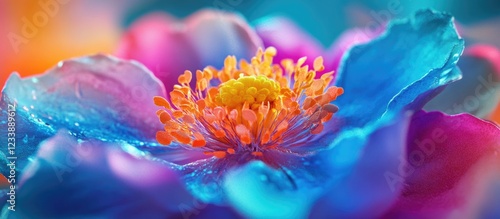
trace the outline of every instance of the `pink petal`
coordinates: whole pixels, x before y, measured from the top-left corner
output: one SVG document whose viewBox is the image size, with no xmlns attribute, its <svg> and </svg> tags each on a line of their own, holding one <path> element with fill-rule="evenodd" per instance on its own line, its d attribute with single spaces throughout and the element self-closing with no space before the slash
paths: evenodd
<svg viewBox="0 0 500 219">
<path fill-rule="evenodd" d="M 150 14 L 136 21 L 125 35 L 116 53 L 117 56 L 128 59 L 134 59 L 145 64 L 164 83 L 167 90 L 171 90 L 177 82 L 177 77 L 186 70 L 194 71 L 210 65 L 217 67 L 222 67 L 224 59 L 229 55 L 235 55 L 239 58 L 250 59 L 261 45 L 261 41 L 242 17 L 229 13 L 211 10 L 202 10 L 192 15 L 182 22 L 165 14 L 160 13 Z"/>
<path fill-rule="evenodd" d="M 177 82 L 177 77 L 186 70 L 194 71 L 203 67 L 193 47 L 188 39 L 188 33 L 183 23 L 172 18 L 165 14 L 159 13 L 155 13 L 146 16 L 134 23 L 125 35 L 116 52 L 117 57 L 137 60 L 145 65 L 164 83 L 167 90 L 171 90 Z"/>
<path fill-rule="evenodd" d="M 399 174 L 401 178 L 400 182 L 404 183 L 405 187 L 399 199 L 386 216 L 392 218 L 433 218 L 456 217 L 467 212 L 470 208 L 471 198 L 476 187 L 477 171 L 481 171 L 480 166 L 490 159 L 498 159 L 498 152 L 500 148 L 500 129 L 496 126 L 467 114 L 462 114 L 455 116 L 449 116 L 439 112 L 419 112 L 413 117 L 409 132 L 408 143 L 407 165 L 403 165 Z"/>
<path fill-rule="evenodd" d="M 322 47 L 318 41 L 308 34 L 294 23 L 286 18 L 282 17 L 272 17 L 260 21 L 255 27 L 258 34 L 262 39 L 265 47 L 274 46 L 278 52 L 275 58 L 276 63 L 280 63 L 281 59 L 289 58 L 295 61 L 302 57 L 307 57 L 306 65 L 312 66 L 313 62 L 316 57 L 324 55 L 324 52 Z M 325 70 L 330 71 L 335 70 L 329 65 L 325 65 Z"/>
</svg>

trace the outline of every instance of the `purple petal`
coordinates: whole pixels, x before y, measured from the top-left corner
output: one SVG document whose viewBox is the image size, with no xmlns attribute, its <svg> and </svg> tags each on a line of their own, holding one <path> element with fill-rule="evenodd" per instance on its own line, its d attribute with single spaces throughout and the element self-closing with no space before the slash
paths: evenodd
<svg viewBox="0 0 500 219">
<path fill-rule="evenodd" d="M 454 116 L 449 116 L 439 112 L 419 112 L 413 116 L 409 131 L 407 142 L 407 150 L 405 171 L 400 172 L 399 176 L 404 178 L 404 187 L 401 195 L 386 216 L 393 218 L 438 218 L 455 217 L 465 214 L 469 209 L 476 186 L 479 175 L 484 169 L 484 163 L 492 160 L 498 160 L 498 153 L 500 149 L 500 129 L 496 126 L 467 114 L 462 114 Z"/>
</svg>

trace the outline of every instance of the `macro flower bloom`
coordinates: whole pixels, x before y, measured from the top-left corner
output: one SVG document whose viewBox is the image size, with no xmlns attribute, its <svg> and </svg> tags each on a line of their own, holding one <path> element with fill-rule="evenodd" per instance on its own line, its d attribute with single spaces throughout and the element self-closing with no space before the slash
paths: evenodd
<svg viewBox="0 0 500 219">
<path fill-rule="evenodd" d="M 259 50 L 254 58 L 249 62 L 242 60 L 237 67 L 237 58 L 233 56 L 225 59 L 224 68 L 218 71 L 211 68 L 196 71 L 196 81 L 195 90 L 189 86 L 193 77 L 192 72 L 188 71 L 178 77 L 178 83 L 169 95 L 170 101 L 162 97 L 155 97 L 155 104 L 164 108 L 157 111 L 159 119 L 165 128 L 157 132 L 156 138 L 161 144 L 170 145 L 173 141 L 189 148 L 202 148 L 205 154 L 221 158 L 232 155 L 240 162 L 248 162 L 253 156 L 262 157 L 263 161 L 275 167 L 283 166 L 276 159 L 272 152 L 304 154 L 313 152 L 311 142 L 315 141 L 314 135 L 320 135 L 324 128 L 324 123 L 328 122 L 338 110 L 337 106 L 330 104 L 343 93 L 343 89 L 330 85 L 333 72 L 323 74 L 320 79 L 315 79 L 316 73 L 324 70 L 322 57 L 315 58 L 313 70 L 303 65 L 306 58 L 299 59 L 295 65 L 292 60 L 283 60 L 282 66 L 273 64 L 273 58 L 277 52 L 275 48 L 271 47 L 264 51 Z"/>
<path fill-rule="evenodd" d="M 495 125 L 467 114 L 450 116 L 439 112 L 425 112 L 420 109 L 445 86 L 459 79 L 461 74 L 456 65 L 464 46 L 455 29 L 450 15 L 424 9 L 411 18 L 392 22 L 385 33 L 366 44 L 353 47 L 344 58 L 335 77 L 323 65 L 323 58 L 306 57 L 312 61 L 312 66 L 305 66 L 306 59 L 272 61 L 273 57 L 280 53 L 279 49 L 256 50 L 256 57 L 242 61 L 233 56 L 214 60 L 220 65 L 192 70 L 190 65 L 177 75 L 150 71 L 140 63 L 102 55 L 89 56 L 63 61 L 43 75 L 22 79 L 16 74 L 11 75 L 3 91 L 2 116 L 10 104 L 17 108 L 18 168 L 23 170 L 18 182 L 17 214 L 24 217 L 131 217 L 174 218 L 178 217 L 221 218 L 249 217 L 253 218 L 408 217 L 431 218 L 498 215 L 498 209 L 488 204 L 497 202 L 500 181 L 498 160 L 500 129 Z M 176 55 L 173 49 L 166 58 L 198 61 L 220 56 L 205 48 L 220 49 L 212 44 L 202 49 L 196 47 L 204 43 L 188 41 L 198 56 Z M 203 17 L 207 26 L 216 27 L 226 20 Z M 229 36 L 223 39 L 249 39 L 247 34 Z M 7 174 L 6 165 L 2 165 L 2 173 Z M 249 50 L 241 49 L 242 54 L 249 54 Z"/>
</svg>

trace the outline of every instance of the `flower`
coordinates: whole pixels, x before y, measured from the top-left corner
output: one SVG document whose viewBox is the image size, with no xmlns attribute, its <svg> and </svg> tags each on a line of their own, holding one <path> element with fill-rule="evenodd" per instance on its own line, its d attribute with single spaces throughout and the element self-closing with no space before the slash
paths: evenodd
<svg viewBox="0 0 500 219">
<path fill-rule="evenodd" d="M 273 58 L 277 52 L 275 48 L 271 47 L 264 51 L 260 50 L 250 62 L 243 60 L 237 65 L 236 57 L 226 57 L 224 67 L 218 71 L 210 67 L 196 71 L 195 90 L 190 87 L 193 76 L 192 72 L 188 71 L 178 77 L 178 83 L 169 94 L 169 100 L 159 96 L 154 98 L 155 104 L 163 108 L 156 112 L 164 128 L 156 133 L 156 138 L 162 145 L 169 145 L 174 142 L 190 149 L 195 148 L 203 148 L 204 154 L 221 158 L 233 155 L 239 163 L 253 156 L 261 157 L 268 164 L 278 167 L 284 165 L 277 162 L 273 153 L 290 153 L 305 154 L 313 152 L 310 143 L 316 141 L 314 135 L 321 134 L 325 125 L 339 109 L 331 103 L 344 92 L 341 88 L 330 86 L 333 72 L 323 74 L 320 79 L 314 79 L 317 71 L 321 73 L 324 69 L 322 57 L 315 58 L 313 70 L 303 65 L 307 58 L 300 58 L 295 65 L 292 60 L 283 60 L 283 65 L 273 65 Z"/>
<path fill-rule="evenodd" d="M 341 216 L 358 217 L 397 217 L 410 216 L 418 210 L 423 218 L 438 218 L 459 215 L 495 215 L 495 207 L 483 204 L 500 197 L 489 191 L 498 191 L 498 157 L 500 130 L 497 126 L 466 114 L 450 116 L 437 112 L 418 111 L 446 85 L 460 78 L 456 65 L 463 48 L 463 42 L 456 33 L 451 16 L 425 9 L 409 19 L 394 21 L 385 33 L 367 44 L 353 47 L 344 58 L 333 86 L 328 83 L 332 75 L 324 74 L 314 81 L 313 72 L 322 70 L 321 59 L 314 59 L 311 72 L 303 66 L 304 58 L 292 63 L 283 59 L 284 75 L 271 60 L 277 51 L 273 49 L 257 52 L 257 58 L 236 66 L 236 59 L 230 56 L 220 67 L 209 67 L 195 72 L 194 92 L 215 88 L 186 98 L 192 91 L 190 71 L 183 72 L 167 101 L 165 87 L 153 73 L 136 61 L 127 61 L 103 55 L 90 56 L 64 61 L 42 75 L 23 79 L 16 74 L 11 75 L 3 91 L 2 115 L 6 114 L 9 103 L 17 108 L 16 132 L 24 138 L 17 145 L 18 168 L 26 167 L 19 180 L 17 213 L 24 217 L 181 217 L 220 218 L 251 217 L 292 218 Z M 260 121 L 260 110 L 266 107 L 292 113 L 287 125 L 272 120 L 281 114 L 270 114 L 269 125 L 253 126 L 249 123 Z M 309 109 L 334 113 L 329 121 L 316 119 L 305 110 L 313 100 L 320 104 Z M 305 89 L 291 87 L 283 77 L 291 70 L 295 73 L 294 83 L 303 82 Z M 290 149 L 279 141 L 295 140 L 306 133 L 305 143 L 297 142 L 297 148 Z M 228 124 L 234 107 L 248 121 Z M 214 146 L 214 139 L 232 135 L 231 141 Z M 210 129 L 218 124 L 227 125 L 223 134 Z M 250 142 L 258 142 L 247 154 L 241 149 Z M 276 147 L 260 148 L 268 143 L 266 131 L 271 141 L 277 140 Z M 244 102 L 233 97 L 245 89 Z M 175 118 L 177 122 L 166 127 L 162 124 Z M 255 135 L 255 129 L 264 132 L 261 138 Z M 327 96 L 327 102 L 316 100 L 319 96 Z M 171 145 L 166 147 L 157 145 L 156 140 Z M 171 83 L 172 78 L 165 76 L 161 81 Z M 26 159 L 37 150 L 31 162 Z M 6 173 L 6 165 L 2 165 L 2 173 Z M 330 103 L 333 99 L 339 110 Z M 203 50 L 203 54 L 211 54 L 209 50 Z M 479 173 L 485 180 L 477 180 Z M 414 170 L 405 172 L 405 166 Z M 221 111 L 218 107 L 232 110 Z M 158 105 L 166 108 L 159 111 Z"/>
</svg>

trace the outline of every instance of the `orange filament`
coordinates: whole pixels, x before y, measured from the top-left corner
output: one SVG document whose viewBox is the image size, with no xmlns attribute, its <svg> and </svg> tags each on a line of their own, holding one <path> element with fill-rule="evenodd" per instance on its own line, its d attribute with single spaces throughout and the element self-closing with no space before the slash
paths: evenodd
<svg viewBox="0 0 500 219">
<path fill-rule="evenodd" d="M 323 123 L 328 122 L 339 109 L 330 103 L 343 93 L 343 89 L 329 85 L 333 78 L 333 72 L 323 74 L 319 79 L 315 79 L 316 73 L 324 70 L 322 57 L 315 58 L 313 69 L 303 65 L 307 58 L 301 58 L 295 63 L 288 59 L 282 61 L 281 65 L 273 64 L 273 58 L 276 54 L 276 49 L 271 47 L 263 51 L 259 49 L 255 57 L 249 62 L 241 60 L 238 65 L 235 56 L 228 56 L 224 62 L 224 66 L 220 71 L 210 67 L 195 72 L 196 86 L 193 90 L 190 86 L 194 74 L 187 70 L 177 78 L 179 82 L 169 94 L 169 100 L 162 97 L 154 97 L 154 103 L 163 109 L 157 110 L 157 116 L 165 128 L 157 133 L 156 138 L 160 144 L 167 145 L 176 142 L 186 147 L 201 148 L 206 155 L 213 156 L 220 158 L 246 151 L 256 157 L 263 156 L 266 150 L 278 149 L 284 151 L 291 146 L 297 146 L 299 140 L 302 144 L 313 135 L 322 134 L 324 127 Z"/>
</svg>

